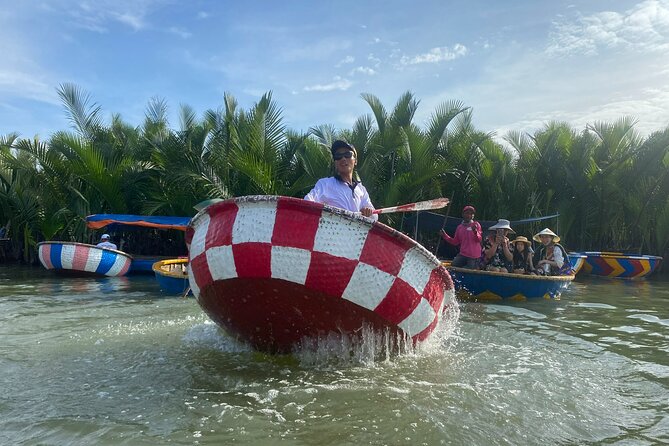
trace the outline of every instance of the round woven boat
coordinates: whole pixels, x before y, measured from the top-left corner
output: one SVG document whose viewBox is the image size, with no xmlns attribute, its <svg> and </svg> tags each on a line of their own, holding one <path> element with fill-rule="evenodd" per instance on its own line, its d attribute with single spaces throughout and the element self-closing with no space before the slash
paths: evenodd
<svg viewBox="0 0 669 446">
<path fill-rule="evenodd" d="M 133 257 L 122 251 L 98 247 L 94 245 L 74 242 L 49 241 L 38 243 L 38 254 L 40 262 L 45 268 L 59 272 L 78 275 L 119 276 L 125 275 L 129 270 Z"/>
<path fill-rule="evenodd" d="M 577 253 L 587 256 L 583 269 L 584 273 L 599 276 L 611 278 L 632 279 L 637 279 L 645 277 L 653 273 L 659 266 L 664 258 L 658 256 L 646 255 L 627 254 L 619 252 L 589 252 Z"/>
<path fill-rule="evenodd" d="M 387 226 L 342 210 L 295 198 L 271 196 L 247 196 L 212 204 L 198 213 L 191 221 L 186 236 L 189 252 L 189 283 L 199 304 L 212 319 L 230 333 L 260 350 L 272 352 L 288 352 L 304 340 L 334 333 L 359 334 L 364 327 L 419 342 L 430 336 L 442 317 L 451 320 L 451 313 L 458 311 L 450 276 L 431 253 L 411 239 Z"/>
</svg>

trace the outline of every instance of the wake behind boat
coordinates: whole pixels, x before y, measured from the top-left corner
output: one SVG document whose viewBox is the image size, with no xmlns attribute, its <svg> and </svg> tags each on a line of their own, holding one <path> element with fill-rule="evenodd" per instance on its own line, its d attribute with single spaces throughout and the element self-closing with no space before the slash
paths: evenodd
<svg viewBox="0 0 669 446">
<path fill-rule="evenodd" d="M 82 243 L 58 241 L 47 241 L 38 244 L 38 254 L 40 262 L 46 269 L 73 274 L 108 276 L 124 276 L 128 271 L 132 261 L 132 256 L 124 252 Z"/>
<path fill-rule="evenodd" d="M 360 334 L 364 327 L 419 342 L 430 336 L 442 317 L 455 320 L 458 309 L 450 276 L 433 255 L 416 242 L 388 226 L 344 211 L 301 199 L 271 196 L 248 196 L 215 203 L 202 210 L 191 221 L 185 237 L 189 246 L 190 284 L 199 304 L 213 320 L 232 334 L 248 342 L 257 349 L 272 352 L 288 352 L 303 340 L 335 333 L 350 335 Z"/>
</svg>

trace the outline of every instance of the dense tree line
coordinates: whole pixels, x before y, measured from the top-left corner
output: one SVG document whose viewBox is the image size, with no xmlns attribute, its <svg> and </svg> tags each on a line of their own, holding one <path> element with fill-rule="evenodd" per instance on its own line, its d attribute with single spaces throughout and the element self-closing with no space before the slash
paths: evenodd
<svg viewBox="0 0 669 446">
<path fill-rule="evenodd" d="M 329 125 L 316 125 L 304 134 L 285 128 L 281 110 L 268 92 L 249 110 L 242 110 L 232 95 L 226 94 L 219 110 L 207 110 L 200 119 L 190 106 L 180 106 L 178 129 L 170 126 L 166 101 L 155 98 L 148 103 L 143 124 L 134 128 L 117 114 L 105 123 L 100 107 L 75 85 L 63 84 L 58 90 L 73 130 L 57 132 L 47 140 L 19 138 L 16 134 L 0 136 L 0 225 L 8 225 L 13 250 L 27 261 L 34 260 L 36 243 L 44 239 L 86 240 L 85 216 L 94 213 L 124 213 L 150 215 L 194 215 L 193 205 L 208 198 L 263 194 L 303 196 L 318 179 L 333 173 L 329 147 L 333 139 L 343 138 L 357 146 L 359 157 L 358 171 L 378 208 L 443 196 L 451 198 L 455 216 L 465 203 L 477 206 L 479 219 L 516 219 L 560 213 L 560 233 L 573 250 L 620 250 L 666 255 L 669 248 L 669 127 L 643 138 L 634 130 L 635 120 L 625 117 L 613 123 L 596 122 L 579 131 L 562 122 L 551 122 L 532 135 L 512 131 L 499 142 L 490 134 L 474 128 L 471 108 L 459 101 L 448 101 L 436 108 L 423 128 L 413 121 L 419 102 L 409 91 L 389 110 L 374 95 L 362 94 L 371 112 L 358 118 L 351 129 L 336 129 Z M 398 225 L 397 217 L 389 216 L 388 224 Z"/>
</svg>

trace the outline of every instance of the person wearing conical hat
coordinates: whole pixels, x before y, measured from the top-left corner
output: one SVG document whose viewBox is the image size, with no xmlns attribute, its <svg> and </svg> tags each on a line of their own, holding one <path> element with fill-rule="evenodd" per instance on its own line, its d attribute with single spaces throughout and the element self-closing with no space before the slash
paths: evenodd
<svg viewBox="0 0 669 446">
<path fill-rule="evenodd" d="M 533 240 L 542 243 L 535 253 L 534 260 L 537 269 L 545 275 L 560 275 L 569 274 L 571 267 L 566 250 L 559 244 L 560 237 L 548 228 L 545 228 L 541 231 L 533 236 Z"/>
<path fill-rule="evenodd" d="M 513 257 L 510 247 L 510 243 L 507 236 L 510 232 L 515 233 L 511 227 L 509 220 L 503 219 L 499 219 L 496 224 L 488 228 L 488 235 L 483 244 L 482 264 L 485 270 L 500 272 L 511 272 Z"/>
<path fill-rule="evenodd" d="M 517 274 L 535 274 L 535 269 L 533 263 L 533 259 L 531 249 L 531 243 L 525 236 L 518 236 L 513 241 L 513 272 Z"/>
</svg>

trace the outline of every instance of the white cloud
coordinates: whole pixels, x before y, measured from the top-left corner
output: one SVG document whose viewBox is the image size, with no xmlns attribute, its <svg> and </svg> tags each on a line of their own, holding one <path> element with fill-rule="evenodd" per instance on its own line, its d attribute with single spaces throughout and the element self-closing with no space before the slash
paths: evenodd
<svg viewBox="0 0 669 446">
<path fill-rule="evenodd" d="M 665 52 L 669 50 L 669 5 L 666 1 L 654 0 L 645 0 L 633 8 L 622 13 L 607 11 L 580 17 L 575 21 L 571 22 L 564 18 L 554 23 L 554 30 L 550 35 L 550 41 L 546 50 L 549 55 L 562 55 L 575 54 L 594 55 L 599 53 L 602 48 L 621 48 L 634 51 L 651 52 Z"/>
<path fill-rule="evenodd" d="M 467 47 L 457 42 L 450 50 L 448 47 L 436 47 L 431 49 L 426 53 L 416 55 L 412 57 L 404 56 L 399 60 L 402 65 L 410 65 L 426 63 L 436 63 L 444 61 L 449 61 L 464 56 L 468 53 Z"/>
<path fill-rule="evenodd" d="M 374 75 L 378 73 L 373 69 L 369 67 L 358 66 L 349 72 L 350 73 L 348 74 L 352 76 L 359 73 L 361 74 L 370 75 Z"/>
<path fill-rule="evenodd" d="M 309 86 L 304 86 L 304 91 L 316 91 L 323 92 L 337 90 L 346 91 L 354 84 L 349 80 L 335 75 L 332 82 L 325 84 L 317 84 Z"/>
<path fill-rule="evenodd" d="M 346 64 L 350 64 L 354 62 L 355 60 L 356 59 L 352 56 L 348 55 L 337 63 L 337 64 L 334 66 L 339 67 Z"/>
<path fill-rule="evenodd" d="M 206 19 L 210 17 L 210 14 L 207 12 L 203 11 L 199 11 L 197 14 L 197 18 L 200 19 Z"/>
</svg>

